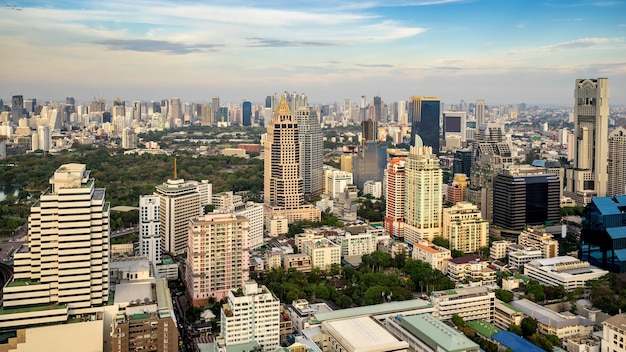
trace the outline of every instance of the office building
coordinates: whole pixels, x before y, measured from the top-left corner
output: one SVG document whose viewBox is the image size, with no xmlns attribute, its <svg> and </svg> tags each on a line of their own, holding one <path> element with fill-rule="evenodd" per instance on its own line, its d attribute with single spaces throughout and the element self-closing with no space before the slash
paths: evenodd
<svg viewBox="0 0 626 352">
<path fill-rule="evenodd" d="M 577 204 L 585 205 L 590 202 L 592 197 L 606 197 L 608 177 L 607 172 L 609 100 L 609 86 L 607 77 L 596 79 L 577 79 L 575 83 L 574 96 L 574 126 L 576 138 L 575 149 L 574 168 L 568 170 L 567 196 L 573 198 Z"/>
<path fill-rule="evenodd" d="M 477 125 L 479 126 L 487 122 L 486 120 L 485 122 L 485 104 L 484 100 L 477 100 L 475 106 L 475 117 Z"/>
<path fill-rule="evenodd" d="M 463 174 L 469 177 L 471 174 L 472 163 L 473 159 L 473 155 L 471 151 L 467 149 L 462 149 L 464 150 L 459 150 L 455 151 L 452 172 L 454 175 L 459 174 Z"/>
<path fill-rule="evenodd" d="M 387 150 L 386 143 L 378 142 L 375 140 L 364 140 L 360 147 L 359 152 L 352 160 L 353 162 L 353 175 L 354 183 L 358 188 L 362 190 L 366 181 L 382 181 L 384 177 L 384 172 L 387 162 Z"/>
<path fill-rule="evenodd" d="M 616 273 L 626 273 L 626 244 L 624 240 L 626 233 L 626 195 L 621 196 L 594 198 L 584 209 L 581 236 L 581 247 L 579 256 L 582 260 L 587 261 L 594 265 Z"/>
<path fill-rule="evenodd" d="M 141 120 L 142 112 L 141 105 L 141 101 L 133 101 L 132 112 L 132 120 L 135 121 L 139 121 Z"/>
<path fill-rule="evenodd" d="M 287 217 L 289 223 L 305 219 L 313 221 L 319 221 L 321 215 L 320 210 L 309 204 L 304 204 L 304 183 L 301 173 L 301 147 L 298 124 L 294 119 L 284 97 L 283 97 L 275 112 L 273 117 L 267 128 L 267 139 L 265 143 L 264 174 L 264 200 L 266 208 L 266 215 L 283 215 Z"/>
<path fill-rule="evenodd" d="M 438 291 L 432 293 L 430 300 L 435 309 L 433 315 L 443 320 L 451 319 L 456 314 L 463 318 L 467 321 L 483 319 L 489 322 L 493 320 L 495 309 L 495 293 L 484 287 L 472 287 L 470 288 L 460 288 L 452 290 Z"/>
<path fill-rule="evenodd" d="M 280 302 L 276 296 L 264 286 L 259 285 L 253 281 L 248 281 L 243 284 L 241 288 L 229 291 L 227 297 L 227 303 L 221 307 L 221 334 L 227 346 L 255 341 L 260 346 L 262 351 L 272 351 L 280 346 Z"/>
<path fill-rule="evenodd" d="M 242 286 L 249 278 L 249 250 L 247 241 L 249 228 L 249 219 L 230 213 L 213 213 L 191 219 L 189 226 L 188 251 L 185 278 L 188 293 L 194 306 L 202 306 L 208 304 L 209 298 L 213 297 L 217 302 L 226 297 L 230 291 Z"/>
<path fill-rule="evenodd" d="M 160 227 L 160 197 L 157 195 L 141 195 L 139 199 L 139 254 L 148 258 L 151 263 L 156 264 L 161 262 L 162 258 L 162 253 Z"/>
<path fill-rule="evenodd" d="M 403 225 L 405 217 L 405 158 L 392 158 L 389 163 L 385 172 L 386 188 L 386 204 L 384 222 L 385 231 L 390 237 L 397 238 L 404 238 Z"/>
<path fill-rule="evenodd" d="M 409 344 L 395 336 L 372 317 L 363 316 L 350 318 L 325 321 L 322 323 L 321 330 L 323 335 L 322 340 L 322 350 L 330 352 L 409 352 Z"/>
<path fill-rule="evenodd" d="M 168 119 L 170 123 L 170 126 L 176 126 L 179 122 L 182 126 L 183 114 L 180 99 L 175 97 L 176 98 L 172 98 L 170 103 L 169 110 L 169 114 Z"/>
<path fill-rule="evenodd" d="M 446 201 L 453 204 L 464 201 L 466 197 L 465 196 L 466 189 L 468 188 L 469 182 L 468 177 L 464 174 L 455 174 L 452 183 L 448 187 L 446 193 Z"/>
<path fill-rule="evenodd" d="M 421 138 L 417 134 L 415 145 L 411 146 L 409 155 L 405 161 L 405 175 L 406 185 L 404 238 L 406 242 L 412 244 L 421 239 L 431 241 L 434 237 L 441 236 L 442 195 L 442 171 L 439 165 L 439 160 L 431 147 L 423 144 Z"/>
<path fill-rule="evenodd" d="M 607 196 L 621 195 L 626 194 L 626 126 L 619 126 L 610 133 L 608 143 L 609 152 L 608 153 L 608 177 Z"/>
<path fill-rule="evenodd" d="M 344 190 L 347 186 L 353 184 L 353 176 L 351 172 L 341 170 L 337 170 L 333 168 L 324 168 L 324 174 L 325 182 L 324 193 L 328 195 L 332 198 L 338 197 Z"/>
<path fill-rule="evenodd" d="M 301 150 L 300 163 L 301 169 L 300 173 L 303 179 L 303 187 L 305 199 L 313 199 L 322 194 L 324 185 L 323 182 L 323 136 L 318 118 L 316 112 L 308 106 L 303 106 L 296 109 L 295 120 L 297 124 L 298 134 Z"/>
<path fill-rule="evenodd" d="M 440 352 L 479 352 L 480 348 L 477 344 L 466 337 L 460 331 L 449 326 L 429 313 L 406 316 L 399 315 L 385 319 L 384 324 L 390 332 L 409 344 L 409 351 Z"/>
<path fill-rule="evenodd" d="M 464 143 L 466 140 L 466 112 L 462 111 L 443 111 L 443 136 L 446 143 L 446 148 L 449 150 L 454 150 L 462 148 Z"/>
<path fill-rule="evenodd" d="M 38 126 L 37 130 L 38 144 L 38 149 L 43 151 L 46 152 L 50 151 L 50 150 L 52 146 L 52 128 L 49 126 Z"/>
<path fill-rule="evenodd" d="M 482 247 L 488 247 L 489 221 L 483 220 L 480 212 L 474 204 L 466 202 L 459 202 L 449 208 L 443 209 L 443 221 L 442 236 L 449 240 L 451 250 L 457 250 L 466 253 L 478 253 Z"/>
<path fill-rule="evenodd" d="M 133 130 L 129 128 L 124 128 L 121 133 L 121 139 L 122 143 L 121 147 L 124 149 L 136 149 L 137 147 L 137 136 Z"/>
<path fill-rule="evenodd" d="M 555 223 L 560 221 L 559 179 L 556 175 L 550 174 L 539 168 L 525 167 L 521 166 L 507 169 L 495 177 L 493 189 L 493 225 L 507 229 L 522 230 L 527 225 L 541 225 L 547 223 Z"/>
<path fill-rule="evenodd" d="M 542 334 L 550 334 L 555 335 L 561 340 L 576 337 L 585 337 L 590 335 L 593 331 L 594 323 L 590 320 L 581 316 L 575 316 L 568 312 L 564 314 L 558 313 L 537 304 L 527 299 L 513 300 L 509 304 L 516 309 L 520 310 L 527 316 L 535 318 L 538 323 L 537 333 Z"/>
<path fill-rule="evenodd" d="M 242 125 L 245 126 L 251 126 L 252 124 L 252 106 L 250 102 L 248 101 L 244 101 L 242 105 Z"/>
<path fill-rule="evenodd" d="M 440 99 L 435 97 L 414 96 L 410 98 L 410 102 L 412 105 L 412 120 L 411 141 L 411 145 L 415 145 L 416 141 L 416 136 L 420 137 L 424 146 L 432 147 L 432 153 L 439 156 L 440 148 L 439 140 L 440 136 Z"/>
<path fill-rule="evenodd" d="M 58 168 L 50 179 L 50 186 L 31 208 L 28 225 L 28 243 L 17 250 L 14 254 L 14 277 L 4 288 L 2 307 L 3 312 L 0 316 L 0 327 L 4 328 L 8 327 L 35 324 L 65 322 L 70 316 L 81 313 L 96 313 L 93 309 L 107 303 L 109 298 L 109 205 L 105 200 L 105 189 L 95 188 L 95 182 L 84 164 L 64 164 Z M 31 306 L 36 308 L 37 313 L 24 309 Z"/>
<path fill-rule="evenodd" d="M 379 181 L 367 180 L 369 181 L 365 181 L 363 188 L 363 194 L 366 195 L 370 195 L 374 197 L 375 198 L 381 198 L 382 194 L 382 183 L 383 182 Z"/>
<path fill-rule="evenodd" d="M 562 286 L 567 290 L 571 290 L 578 287 L 585 287 L 587 281 L 597 279 L 607 274 L 609 272 L 593 266 L 588 262 L 569 256 L 560 256 L 551 258 L 533 260 L 524 266 L 524 275 L 539 282 L 544 285 L 551 286 Z"/>
<path fill-rule="evenodd" d="M 386 117 L 383 116 L 382 109 L 382 101 L 381 97 L 377 96 L 376 95 L 373 99 L 374 105 L 374 120 L 377 121 L 382 122 L 386 122 Z"/>
<path fill-rule="evenodd" d="M 186 181 L 182 179 L 171 179 L 166 182 L 155 187 L 155 194 L 160 197 L 160 230 L 162 241 L 163 251 L 168 252 L 174 255 L 182 253 L 187 250 L 187 244 L 189 221 L 191 218 L 203 215 L 203 211 L 200 200 L 200 194 L 197 190 L 197 182 L 190 181 Z"/>
<path fill-rule="evenodd" d="M 626 316 L 622 314 L 618 314 L 602 322 L 602 351 L 622 351 L 626 350 L 626 329 L 623 328 L 626 326 Z"/>
</svg>

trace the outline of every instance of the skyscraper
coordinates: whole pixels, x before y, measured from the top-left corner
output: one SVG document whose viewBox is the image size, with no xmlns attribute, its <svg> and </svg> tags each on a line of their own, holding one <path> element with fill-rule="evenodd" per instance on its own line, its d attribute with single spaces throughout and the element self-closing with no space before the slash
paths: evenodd
<svg viewBox="0 0 626 352">
<path fill-rule="evenodd" d="M 141 107 L 141 101 L 133 101 L 133 107 L 132 116 L 132 120 L 136 121 L 140 121 L 141 119 L 142 112 Z"/>
<path fill-rule="evenodd" d="M 84 164 L 64 164 L 58 168 L 50 179 L 50 186 L 32 207 L 28 225 L 28 244 L 14 253 L 14 279 L 5 286 L 3 293 L 3 309 L 5 313 L 0 322 L 0 327 L 57 322 L 65 322 L 70 315 L 79 314 L 78 310 L 102 305 L 107 303 L 109 296 L 109 205 L 105 200 L 105 190 L 94 186 L 95 182 Z M 8 308 L 23 307 L 37 306 L 37 314 L 28 314 L 28 310 L 16 310 L 14 315 L 7 315 Z"/>
<path fill-rule="evenodd" d="M 151 263 L 156 264 L 161 262 L 161 256 L 162 252 L 160 230 L 160 199 L 158 195 L 141 195 L 139 199 L 139 205 L 140 209 L 139 216 L 139 250 L 141 255 L 147 257 Z"/>
<path fill-rule="evenodd" d="M 212 125 L 216 125 L 218 121 L 218 113 L 220 105 L 219 97 L 215 95 L 212 99 L 211 106 L 211 113 L 212 111 L 211 117 Z"/>
<path fill-rule="evenodd" d="M 214 213 L 199 217 L 192 218 L 189 226 L 188 251 L 185 278 L 186 285 L 194 306 L 205 306 L 211 296 L 218 302 L 227 296 L 229 291 L 241 287 L 249 279 L 248 252 L 248 241 L 249 222 L 247 218 L 230 213 Z"/>
<path fill-rule="evenodd" d="M 455 149 L 462 148 L 463 144 L 466 140 L 466 113 L 462 111 L 443 111 L 443 129 L 444 139 L 446 143 L 446 147 L 449 149 Z"/>
<path fill-rule="evenodd" d="M 421 239 L 431 241 L 434 237 L 441 236 L 442 208 L 442 186 L 443 180 L 442 171 L 439 165 L 439 160 L 430 146 L 423 145 L 420 136 L 415 135 L 415 145 L 410 147 L 410 152 L 405 164 L 406 192 L 405 204 L 406 214 L 404 230 L 405 241 L 412 244 Z"/>
<path fill-rule="evenodd" d="M 301 172 L 301 146 L 298 125 L 292 114 L 283 95 L 271 121 L 267 127 L 267 140 L 264 147 L 264 200 L 266 207 L 267 215 L 285 215 L 290 223 L 298 220 L 305 219 L 316 221 L 320 216 L 320 210 L 309 204 L 304 204 L 304 184 Z"/>
<path fill-rule="evenodd" d="M 306 199 L 312 199 L 322 194 L 323 188 L 323 136 L 320 125 L 316 113 L 308 106 L 298 108 L 296 112 L 295 118 L 298 128 L 298 134 L 301 148 L 300 166 L 301 164 L 301 174 L 303 179 L 304 195 Z"/>
<path fill-rule="evenodd" d="M 386 187 L 387 191 L 386 206 L 384 221 L 385 232 L 391 237 L 396 238 L 404 238 L 403 225 L 405 217 L 405 158 L 392 158 L 389 163 L 386 172 Z"/>
<path fill-rule="evenodd" d="M 440 145 L 439 141 L 440 133 L 440 100 L 436 97 L 431 97 L 415 96 L 410 98 L 413 110 L 412 116 L 411 145 L 414 146 L 416 142 L 416 136 L 420 137 L 424 146 L 428 146 L 432 148 L 432 152 L 436 155 L 438 155 L 440 150 Z"/>
<path fill-rule="evenodd" d="M 599 78 L 597 79 L 577 79 L 575 85 L 574 125 L 576 138 L 574 168 L 568 171 L 567 191 L 569 196 L 576 200 L 577 204 L 586 204 L 594 197 L 606 197 L 608 179 L 607 170 L 607 160 L 608 148 L 607 143 L 609 107 L 609 87 L 607 78 Z"/>
<path fill-rule="evenodd" d="M 542 168 L 526 167 L 512 167 L 503 171 L 495 178 L 493 188 L 493 225 L 509 229 L 522 230 L 527 225 L 541 225 L 547 222 L 558 222 L 560 218 L 560 204 L 559 193 L 560 185 L 559 178 L 555 175 L 546 173 Z"/>
<path fill-rule="evenodd" d="M 374 115 L 375 115 L 374 119 L 377 121 L 382 122 L 386 122 L 386 119 L 383 118 L 382 107 L 382 101 L 381 97 L 377 96 L 376 96 L 372 99 L 374 99 Z"/>
<path fill-rule="evenodd" d="M 476 101 L 475 110 L 475 115 L 477 126 L 478 127 L 483 124 L 486 123 L 485 118 L 485 104 L 484 100 L 478 100 Z"/>
<path fill-rule="evenodd" d="M 609 150 L 608 157 L 608 181 L 607 196 L 621 195 L 626 194 L 626 126 L 619 126 L 610 133 L 608 143 Z"/>
<path fill-rule="evenodd" d="M 170 107 L 169 112 L 169 116 L 170 126 L 174 126 L 177 122 L 179 119 L 182 123 L 183 116 L 181 103 L 179 98 L 176 97 L 171 99 Z"/>
<path fill-rule="evenodd" d="M 248 101 L 244 101 L 242 105 L 242 125 L 245 126 L 250 126 L 252 125 L 251 120 L 252 122 L 252 107 L 250 102 Z"/>
</svg>

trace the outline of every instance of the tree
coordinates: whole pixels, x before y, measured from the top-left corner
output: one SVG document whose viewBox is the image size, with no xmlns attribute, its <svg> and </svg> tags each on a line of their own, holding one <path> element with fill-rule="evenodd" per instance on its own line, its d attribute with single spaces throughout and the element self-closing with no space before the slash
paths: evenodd
<svg viewBox="0 0 626 352">
<path fill-rule="evenodd" d="M 544 288 L 538 281 L 534 280 L 530 280 L 526 286 L 525 289 L 525 294 L 528 295 L 530 299 L 536 302 L 544 301 L 545 299 L 545 293 Z"/>
<path fill-rule="evenodd" d="M 449 249 L 450 247 L 450 245 L 449 240 L 439 236 L 433 238 L 432 243 L 438 246 L 443 247 Z"/>
<path fill-rule="evenodd" d="M 538 322 L 535 318 L 529 317 L 524 317 L 522 320 L 521 324 L 522 334 L 524 336 L 530 336 L 537 332 L 538 326 Z"/>
<path fill-rule="evenodd" d="M 507 303 L 512 301 L 514 297 L 513 293 L 511 291 L 500 289 L 496 289 L 495 292 L 495 296 L 502 301 Z"/>
<path fill-rule="evenodd" d="M 456 326 L 459 329 L 465 326 L 465 323 L 463 318 L 457 314 L 454 314 L 451 319 L 452 321 Z"/>
<path fill-rule="evenodd" d="M 523 334 L 523 332 L 521 326 L 517 325 L 512 323 L 512 324 L 509 325 L 508 330 L 509 331 L 520 336 L 524 335 Z"/>
</svg>

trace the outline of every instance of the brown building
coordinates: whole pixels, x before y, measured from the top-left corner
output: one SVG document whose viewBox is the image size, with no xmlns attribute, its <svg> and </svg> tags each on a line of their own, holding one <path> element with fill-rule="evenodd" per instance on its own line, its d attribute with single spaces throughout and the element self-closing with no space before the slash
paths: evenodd
<svg viewBox="0 0 626 352">
<path fill-rule="evenodd" d="M 178 333 L 177 328 L 173 320 L 169 314 L 164 315 L 158 312 L 152 313 L 141 313 L 129 315 L 118 315 L 114 324 L 114 329 L 112 333 L 112 352 L 140 351 L 169 351 L 173 352 L 178 351 Z"/>
</svg>

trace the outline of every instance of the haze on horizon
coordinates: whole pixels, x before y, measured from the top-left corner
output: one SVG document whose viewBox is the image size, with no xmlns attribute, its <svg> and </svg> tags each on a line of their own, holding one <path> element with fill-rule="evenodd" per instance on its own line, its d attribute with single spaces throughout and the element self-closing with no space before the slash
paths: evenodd
<svg viewBox="0 0 626 352">
<path fill-rule="evenodd" d="M 313 103 L 330 103 L 349 98 L 355 103 L 364 94 L 369 102 L 372 96 L 379 95 L 386 101 L 404 100 L 413 95 L 435 95 L 446 103 L 484 99 L 488 103 L 572 104 L 575 78 L 608 77 L 611 90 L 610 105 L 626 104 L 626 25 L 624 1 L 586 1 L 548 0 L 544 1 L 448 0 L 296 1 L 168 1 L 64 1 L 28 0 L 0 8 L 0 40 L 3 44 L 1 97 L 6 101 L 14 94 L 58 101 L 70 95 L 83 102 L 103 97 L 109 101 L 121 96 L 124 100 L 151 100 L 179 97 L 184 101 L 210 101 L 212 96 L 219 96 L 221 101 L 263 101 L 266 95 L 286 90 L 304 92 Z"/>
</svg>

